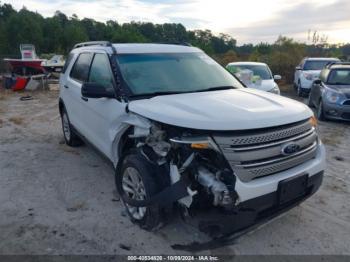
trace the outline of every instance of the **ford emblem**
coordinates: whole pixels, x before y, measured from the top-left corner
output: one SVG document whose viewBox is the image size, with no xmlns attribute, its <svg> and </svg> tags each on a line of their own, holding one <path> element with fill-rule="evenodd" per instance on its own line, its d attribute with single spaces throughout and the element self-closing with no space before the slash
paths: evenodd
<svg viewBox="0 0 350 262">
<path fill-rule="evenodd" d="M 281 152 L 283 155 L 290 155 L 295 153 L 299 151 L 300 147 L 298 144 L 292 143 L 289 143 L 282 145 Z"/>
</svg>

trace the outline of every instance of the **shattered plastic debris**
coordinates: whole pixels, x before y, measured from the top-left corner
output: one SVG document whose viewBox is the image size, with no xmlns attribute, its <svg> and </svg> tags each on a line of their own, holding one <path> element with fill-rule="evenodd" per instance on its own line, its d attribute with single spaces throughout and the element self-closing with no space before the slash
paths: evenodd
<svg viewBox="0 0 350 262">
<path fill-rule="evenodd" d="M 192 196 L 193 196 L 198 193 L 197 192 L 192 190 L 188 187 L 187 188 L 188 195 L 178 200 L 178 202 L 184 205 L 188 208 L 189 208 L 192 203 L 193 199 Z M 170 166 L 170 175 L 171 183 L 174 184 L 180 180 L 180 174 L 178 169 L 176 165 L 172 164 Z"/>
</svg>

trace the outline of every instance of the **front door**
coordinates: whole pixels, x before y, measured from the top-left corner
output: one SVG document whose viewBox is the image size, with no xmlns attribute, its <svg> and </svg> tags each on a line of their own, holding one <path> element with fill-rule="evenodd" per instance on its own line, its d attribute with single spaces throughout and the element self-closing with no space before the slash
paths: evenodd
<svg viewBox="0 0 350 262">
<path fill-rule="evenodd" d="M 90 141 L 104 154 L 113 161 L 112 145 L 117 131 L 122 124 L 120 118 L 126 114 L 125 108 L 126 104 L 121 102 L 114 98 L 84 98 L 84 114 L 87 116 L 83 118 L 84 124 L 88 130 L 86 133 L 86 138 Z M 114 87 L 115 83 L 112 71 L 110 65 L 109 56 L 105 53 L 95 53 L 92 62 L 87 82 L 92 83 L 98 83 L 106 88 L 115 90 Z"/>
</svg>

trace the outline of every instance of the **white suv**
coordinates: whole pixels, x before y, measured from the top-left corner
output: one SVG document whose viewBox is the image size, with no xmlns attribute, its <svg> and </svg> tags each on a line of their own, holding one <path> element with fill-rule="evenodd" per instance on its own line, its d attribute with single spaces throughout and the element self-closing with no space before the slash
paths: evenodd
<svg viewBox="0 0 350 262">
<path fill-rule="evenodd" d="M 149 230 L 159 226 L 177 206 L 179 211 L 194 215 L 199 214 L 199 230 L 216 236 L 233 232 L 275 215 L 303 201 L 318 189 L 322 181 L 325 159 L 325 150 L 316 133 L 316 121 L 311 110 L 303 104 L 287 98 L 254 89 L 244 88 L 237 79 L 199 49 L 191 46 L 158 44 L 112 44 L 108 42 L 89 42 L 76 45 L 71 52 L 61 75 L 59 105 L 65 141 L 70 146 L 80 145 L 82 139 L 90 143 L 111 161 L 115 168 L 116 187 L 132 221 Z"/>
<path fill-rule="evenodd" d="M 340 60 L 336 58 L 317 58 L 304 58 L 300 63 L 295 69 L 294 78 L 294 86 L 297 91 L 298 96 L 303 97 L 308 95 L 311 89 L 312 85 L 315 80 L 319 78 L 321 71 L 326 65 L 332 62 L 340 62 Z"/>
</svg>

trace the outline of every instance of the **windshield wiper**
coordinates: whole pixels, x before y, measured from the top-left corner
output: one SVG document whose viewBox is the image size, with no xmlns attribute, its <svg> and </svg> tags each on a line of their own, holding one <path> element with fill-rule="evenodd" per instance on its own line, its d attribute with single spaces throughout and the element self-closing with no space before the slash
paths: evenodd
<svg viewBox="0 0 350 262">
<path fill-rule="evenodd" d="M 159 91 L 157 92 L 147 93 L 139 94 L 135 94 L 128 96 L 131 98 L 144 98 L 157 96 L 162 95 L 166 95 L 177 94 L 186 93 L 188 92 L 184 92 L 168 91 Z"/>
<path fill-rule="evenodd" d="M 235 87 L 231 86 L 219 86 L 215 87 L 211 87 L 206 89 L 196 90 L 191 92 L 200 92 L 215 91 L 222 90 L 235 89 Z"/>
<path fill-rule="evenodd" d="M 220 86 L 216 87 L 213 87 L 205 89 L 198 90 L 182 91 L 161 91 L 149 93 L 139 94 L 130 95 L 129 97 L 132 98 L 149 98 L 162 95 L 182 94 L 188 93 L 205 92 L 210 91 L 225 90 L 230 89 L 234 89 L 234 87 L 232 86 Z"/>
</svg>

